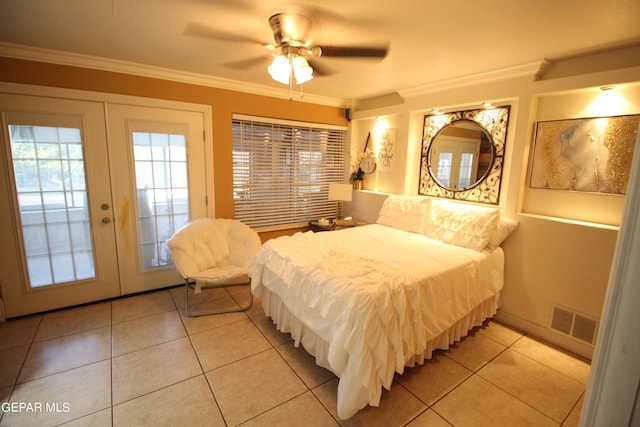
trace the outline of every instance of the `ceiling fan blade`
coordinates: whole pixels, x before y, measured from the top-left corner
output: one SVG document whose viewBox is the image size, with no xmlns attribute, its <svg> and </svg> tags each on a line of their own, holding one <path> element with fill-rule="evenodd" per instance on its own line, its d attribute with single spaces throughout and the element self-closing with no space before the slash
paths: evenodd
<svg viewBox="0 0 640 427">
<path fill-rule="evenodd" d="M 221 65 L 225 67 L 237 70 L 244 70 L 248 68 L 252 68 L 263 64 L 267 66 L 271 59 L 271 56 L 260 56 L 262 57 L 257 57 L 226 63 Z"/>
<path fill-rule="evenodd" d="M 311 67 L 313 70 L 315 76 L 321 77 L 336 74 L 336 71 L 325 65 L 320 63 L 320 61 L 314 60 L 309 60 L 308 62 Z"/>
<path fill-rule="evenodd" d="M 385 58 L 388 52 L 388 46 L 376 47 L 365 47 L 321 46 L 317 46 L 320 50 L 320 57 L 347 57 L 370 58 Z"/>
<path fill-rule="evenodd" d="M 267 46 L 267 43 L 248 37 L 219 31 L 207 25 L 195 22 L 192 22 L 187 24 L 184 30 L 185 35 L 226 41 L 255 44 L 262 46 Z"/>
</svg>

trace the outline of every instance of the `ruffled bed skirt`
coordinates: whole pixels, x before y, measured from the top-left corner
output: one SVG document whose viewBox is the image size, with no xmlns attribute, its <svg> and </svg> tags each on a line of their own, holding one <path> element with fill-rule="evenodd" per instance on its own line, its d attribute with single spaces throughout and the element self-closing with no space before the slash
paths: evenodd
<svg viewBox="0 0 640 427">
<path fill-rule="evenodd" d="M 261 291 L 262 305 L 267 316 L 271 318 L 281 332 L 290 333 L 297 348 L 301 343 L 306 351 L 315 357 L 317 364 L 331 371 L 340 377 L 337 400 L 339 417 L 345 419 L 350 417 L 369 404 L 377 407 L 378 401 L 371 402 L 369 398 L 370 394 L 357 379 L 347 378 L 331 367 L 328 358 L 330 345 L 291 313 L 278 295 L 263 287 Z M 426 345 L 426 350 L 420 354 L 414 355 L 405 361 L 405 366 L 410 367 L 423 364 L 424 360 L 431 359 L 433 351 L 438 349 L 447 350 L 449 346 L 465 337 L 472 328 L 479 326 L 487 319 L 495 315 L 499 306 L 500 298 L 499 294 L 491 297 L 481 303 L 464 317 L 460 319 L 439 335 L 429 340 Z"/>
</svg>

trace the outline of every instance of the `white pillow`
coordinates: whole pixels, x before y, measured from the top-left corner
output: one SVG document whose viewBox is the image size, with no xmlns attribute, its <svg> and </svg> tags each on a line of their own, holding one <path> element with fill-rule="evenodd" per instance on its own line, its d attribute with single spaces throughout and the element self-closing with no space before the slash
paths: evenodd
<svg viewBox="0 0 640 427">
<path fill-rule="evenodd" d="M 505 218 L 501 218 L 497 226 L 490 239 L 486 249 L 490 251 L 493 251 L 502 244 L 503 241 L 516 229 L 519 224 L 519 221 L 511 219 Z"/>
<path fill-rule="evenodd" d="M 429 237 L 448 243 L 481 251 L 486 247 L 499 222 L 499 210 L 490 208 L 454 203 L 442 200 L 433 200 L 430 212 L 430 223 L 426 228 L 424 234 Z"/>
<path fill-rule="evenodd" d="M 431 199 L 426 197 L 418 196 L 403 196 L 390 194 L 385 200 L 380 210 L 376 223 L 389 226 L 401 230 L 418 233 L 422 234 L 429 220 L 429 214 L 431 203 Z"/>
</svg>

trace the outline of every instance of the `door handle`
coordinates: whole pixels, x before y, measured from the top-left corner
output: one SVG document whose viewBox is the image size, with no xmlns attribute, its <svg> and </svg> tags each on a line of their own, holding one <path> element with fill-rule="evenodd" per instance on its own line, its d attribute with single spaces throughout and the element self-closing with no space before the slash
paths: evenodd
<svg viewBox="0 0 640 427">
<path fill-rule="evenodd" d="M 105 224 L 109 224 L 111 222 L 111 218 L 107 217 L 103 217 L 105 218 L 102 218 L 102 223 Z"/>
</svg>

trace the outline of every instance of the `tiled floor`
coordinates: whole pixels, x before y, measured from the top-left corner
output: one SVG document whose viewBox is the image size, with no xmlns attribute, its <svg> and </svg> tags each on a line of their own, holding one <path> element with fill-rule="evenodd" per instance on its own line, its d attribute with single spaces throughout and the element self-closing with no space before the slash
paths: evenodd
<svg viewBox="0 0 640 427">
<path fill-rule="evenodd" d="M 238 426 L 333 426 L 341 424 L 351 426 L 577 426 L 589 370 L 589 364 L 498 323 L 488 322 L 448 351 L 438 351 L 430 361 L 397 375 L 391 391 L 385 391 L 379 408 L 368 407 L 346 421 L 338 420 L 335 413 L 336 377 L 315 365 L 312 357 L 293 345 L 289 335 L 278 332 L 257 303 L 249 312 L 194 318 L 185 317 L 182 310 L 183 290 L 178 288 L 0 323 L 0 426 L 40 426 L 64 424 L 71 426 Z M 233 303 L 228 294 L 216 294 L 217 303 Z"/>
</svg>

